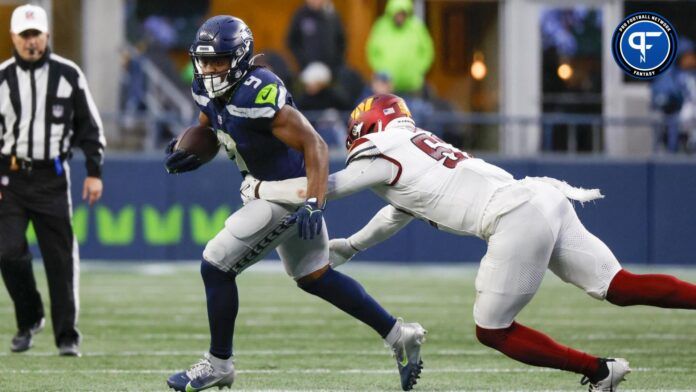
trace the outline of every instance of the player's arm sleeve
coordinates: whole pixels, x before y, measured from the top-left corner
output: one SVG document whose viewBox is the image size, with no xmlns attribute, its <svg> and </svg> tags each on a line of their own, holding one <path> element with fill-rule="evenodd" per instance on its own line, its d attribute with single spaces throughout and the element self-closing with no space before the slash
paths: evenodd
<svg viewBox="0 0 696 392">
<path fill-rule="evenodd" d="M 393 177 L 394 165 L 386 160 L 372 157 L 355 160 L 344 169 L 329 176 L 326 199 L 338 199 L 379 184 L 389 183 Z M 259 183 L 256 196 L 261 199 L 284 204 L 303 204 L 306 198 L 305 191 L 307 184 L 306 176 L 282 181 L 263 181 Z"/>
<path fill-rule="evenodd" d="M 368 188 L 378 185 L 389 183 L 393 177 L 395 168 L 393 164 L 387 160 L 376 157 L 366 157 L 359 159 L 353 160 L 346 168 L 329 176 L 327 195 L 327 199 L 338 199 Z"/>
<path fill-rule="evenodd" d="M 367 249 L 391 237 L 409 223 L 414 218 L 410 215 L 397 209 L 390 204 L 383 208 L 361 229 L 348 238 L 349 244 L 355 249 L 362 251 Z"/>
<path fill-rule="evenodd" d="M 75 132 L 75 139 L 74 143 L 84 152 L 87 176 L 92 177 L 101 177 L 101 169 L 103 164 L 104 154 L 106 143 L 102 121 L 100 115 L 89 90 L 86 79 L 82 71 L 77 69 L 77 88 L 75 92 L 74 99 L 75 110 L 73 119 L 73 123 Z"/>
<path fill-rule="evenodd" d="M 306 199 L 307 177 L 300 177 L 279 181 L 260 181 L 254 195 L 256 198 L 278 203 L 299 205 L 304 203 Z"/>
</svg>

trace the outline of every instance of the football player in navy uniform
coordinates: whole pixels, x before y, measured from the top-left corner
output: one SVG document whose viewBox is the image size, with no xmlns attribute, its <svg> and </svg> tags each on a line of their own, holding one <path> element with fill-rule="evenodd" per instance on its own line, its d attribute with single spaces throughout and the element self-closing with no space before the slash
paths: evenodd
<svg viewBox="0 0 696 392">
<path fill-rule="evenodd" d="M 228 218 L 223 229 L 206 244 L 201 265 L 201 273 L 205 287 L 211 342 L 208 354 L 188 370 L 172 375 L 166 383 L 176 391 L 197 391 L 209 388 L 231 386 L 235 376 L 232 354 L 232 344 L 235 321 L 239 306 L 236 279 L 238 274 L 276 247 L 287 272 L 302 290 L 324 299 L 374 329 L 394 349 L 403 390 L 411 390 L 421 370 L 420 347 L 426 331 L 418 324 L 397 320 L 368 295 L 359 283 L 329 267 L 328 237 L 323 218 L 328 172 L 328 157 L 326 145 L 302 114 L 295 109 L 292 98 L 279 78 L 267 69 L 253 65 L 253 39 L 251 31 L 243 21 L 231 16 L 215 16 L 204 23 L 198 31 L 190 50 L 195 72 L 192 88 L 193 97 L 200 110 L 200 123 L 215 130 L 218 139 L 243 174 L 249 173 L 260 180 L 280 180 L 307 176 L 306 202 L 300 208 L 258 200 L 250 201 Z M 173 140 L 167 148 L 166 168 L 172 174 L 196 169 L 203 163 L 196 155 L 175 148 Z M 288 229 L 294 223 L 299 230 Z"/>
</svg>

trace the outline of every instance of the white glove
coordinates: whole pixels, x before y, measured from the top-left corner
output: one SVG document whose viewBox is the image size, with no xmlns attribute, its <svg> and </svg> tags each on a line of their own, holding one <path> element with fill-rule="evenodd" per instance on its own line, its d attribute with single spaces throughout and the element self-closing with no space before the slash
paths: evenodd
<svg viewBox="0 0 696 392">
<path fill-rule="evenodd" d="M 330 264 L 333 269 L 345 263 L 351 259 L 359 251 L 350 245 L 349 239 L 343 238 L 337 238 L 329 241 L 329 248 L 330 252 L 329 257 Z"/>
<path fill-rule="evenodd" d="M 240 189 L 240 196 L 242 200 L 244 205 L 245 205 L 251 201 L 257 199 L 256 194 L 256 190 L 258 186 L 260 186 L 261 181 L 249 174 L 247 174 L 241 184 Z"/>
</svg>

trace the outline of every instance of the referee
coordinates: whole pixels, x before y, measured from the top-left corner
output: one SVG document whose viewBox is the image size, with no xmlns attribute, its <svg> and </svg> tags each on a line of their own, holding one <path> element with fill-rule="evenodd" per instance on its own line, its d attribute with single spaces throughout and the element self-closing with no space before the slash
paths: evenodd
<svg viewBox="0 0 696 392">
<path fill-rule="evenodd" d="M 25 233 L 31 220 L 44 261 L 51 303 L 51 316 L 56 343 L 60 355 L 79 356 L 80 334 L 77 328 L 79 305 L 78 287 L 79 279 L 79 254 L 71 223 L 70 171 L 67 160 L 71 155 L 71 146 L 82 148 L 86 159 L 87 176 L 84 182 L 82 197 L 91 205 L 102 196 L 101 169 L 105 144 L 101 120 L 91 96 L 83 73 L 74 63 L 51 52 L 48 46 L 48 24 L 45 9 L 32 5 L 24 5 L 15 9 L 11 18 L 11 36 L 14 47 L 13 57 L 0 64 L 0 268 L 5 285 L 14 303 L 18 331 L 11 341 L 11 352 L 27 351 L 32 345 L 32 337 L 43 328 L 45 315 L 41 297 L 37 290 Z"/>
</svg>

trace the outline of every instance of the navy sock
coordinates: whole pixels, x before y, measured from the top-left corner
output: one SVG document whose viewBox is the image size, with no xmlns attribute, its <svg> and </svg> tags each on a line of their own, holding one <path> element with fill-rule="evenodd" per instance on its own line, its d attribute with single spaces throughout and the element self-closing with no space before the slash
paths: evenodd
<svg viewBox="0 0 696 392">
<path fill-rule="evenodd" d="M 238 294 L 236 282 L 236 275 L 231 272 L 225 272 L 205 261 L 201 262 L 201 274 L 205 286 L 210 334 L 211 336 L 210 353 L 214 356 L 221 359 L 229 359 L 232 355 L 232 346 L 235 322 L 239 306 Z"/>
<path fill-rule="evenodd" d="M 330 268 L 319 278 L 320 279 L 298 286 L 305 291 L 323 299 L 373 328 L 383 338 L 387 336 L 395 323 L 396 319 L 377 303 L 364 289 L 358 282 L 347 276 Z"/>
</svg>

